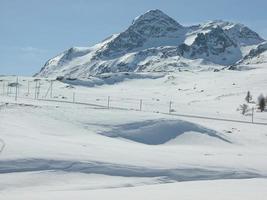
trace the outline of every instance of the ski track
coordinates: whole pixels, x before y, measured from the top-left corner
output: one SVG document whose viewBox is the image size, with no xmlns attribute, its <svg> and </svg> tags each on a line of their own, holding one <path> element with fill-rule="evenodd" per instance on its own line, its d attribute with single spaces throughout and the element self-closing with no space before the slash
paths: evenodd
<svg viewBox="0 0 267 200">
<path fill-rule="evenodd" d="M 0 174 L 9 173 L 21 172 L 44 171 L 52 170 L 53 171 L 76 172 L 90 174 L 101 174 L 113 176 L 132 177 L 164 177 L 165 182 L 182 181 L 207 180 L 232 179 L 261 178 L 265 176 L 255 172 L 249 171 L 241 171 L 237 169 L 215 168 L 211 169 L 197 168 L 174 168 L 170 169 L 166 168 L 151 168 L 136 166 L 116 164 L 111 163 L 99 162 L 86 162 L 63 160 L 41 159 L 18 159 L 16 160 L 10 160 L 0 161 Z"/>
</svg>

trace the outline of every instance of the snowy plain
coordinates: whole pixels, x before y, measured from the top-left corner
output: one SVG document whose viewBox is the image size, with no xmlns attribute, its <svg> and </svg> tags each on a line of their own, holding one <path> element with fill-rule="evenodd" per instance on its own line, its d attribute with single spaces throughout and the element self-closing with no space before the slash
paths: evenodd
<svg viewBox="0 0 267 200">
<path fill-rule="evenodd" d="M 207 200 L 228 199 L 238 200 L 263 199 L 267 197 L 267 125 L 251 123 L 251 112 L 244 116 L 236 109 L 243 103 L 248 90 L 253 94 L 253 101 L 257 101 L 257 96 L 262 93 L 266 96 L 267 70 L 265 64 L 253 66 L 251 70 L 241 71 L 222 70 L 218 72 L 210 71 L 188 71 L 153 75 L 141 74 L 129 74 L 124 77 L 107 76 L 104 81 L 94 80 L 70 80 L 64 83 L 57 81 L 53 82 L 53 94 L 49 89 L 51 83 L 49 79 L 41 78 L 39 100 L 34 100 L 36 83 L 32 77 L 19 77 L 19 89 L 17 102 L 15 99 L 15 88 L 10 88 L 7 96 L 7 84 L 16 82 L 16 76 L 0 76 L 0 91 L 0 131 L 0 200 L 15 199 L 102 199 L 203 199 Z M 254 122 L 267 123 L 267 112 L 260 112 L 255 108 Z M 177 116 L 179 114 L 238 120 L 243 122 L 226 121 Z M 249 103 L 250 108 L 257 107 L 255 103 Z M 169 113 L 171 100 L 171 115 Z"/>
</svg>

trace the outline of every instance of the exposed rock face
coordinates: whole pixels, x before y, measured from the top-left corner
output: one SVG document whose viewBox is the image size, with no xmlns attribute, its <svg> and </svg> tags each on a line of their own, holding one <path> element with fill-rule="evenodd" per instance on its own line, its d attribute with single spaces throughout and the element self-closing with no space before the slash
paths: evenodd
<svg viewBox="0 0 267 200">
<path fill-rule="evenodd" d="M 267 42 L 265 42 L 259 45 L 254 49 L 252 49 L 249 53 L 249 54 L 244 57 L 244 60 L 250 59 L 254 57 L 258 56 L 263 53 L 267 51 Z"/>
<path fill-rule="evenodd" d="M 237 69 L 241 70 L 247 68 L 246 65 L 257 64 L 267 63 L 267 42 L 264 42 L 258 45 L 254 48 L 250 50 L 248 54 L 242 59 L 234 65 L 233 65 L 229 68 L 234 70 Z"/>
<path fill-rule="evenodd" d="M 130 26 L 124 31 L 118 34 L 112 36 L 100 43 L 92 47 L 84 48 L 74 47 L 49 60 L 37 75 L 46 77 L 49 76 L 60 76 L 85 77 L 110 72 L 160 71 L 168 71 L 179 70 L 182 68 L 190 69 L 211 66 L 222 67 L 233 65 L 245 59 L 255 55 L 264 50 L 259 46 L 257 50 L 251 50 L 247 56 L 243 49 L 253 48 L 252 45 L 259 45 L 264 41 L 258 34 L 243 25 L 229 22 L 219 21 L 213 21 L 199 25 L 187 27 L 181 25 L 173 19 L 159 10 L 151 10 L 136 18 Z"/>
<path fill-rule="evenodd" d="M 217 28 L 212 28 L 210 32 L 206 33 L 198 33 L 196 38 L 191 46 L 184 47 L 184 52 L 187 52 L 191 50 L 190 55 L 190 57 L 195 57 L 196 55 L 200 55 L 200 56 L 204 54 L 207 56 L 212 55 L 218 55 L 221 53 L 225 52 L 226 48 L 231 47 L 231 46 L 235 47 L 237 46 L 224 32 L 221 27 L 215 27 Z"/>
<path fill-rule="evenodd" d="M 168 38 L 177 38 L 182 31 L 183 33 L 185 28 L 178 23 L 173 19 L 168 16 L 159 10 L 151 10 L 146 13 L 135 19 L 130 27 L 125 31 L 121 33 L 106 45 L 104 49 L 99 51 L 98 55 L 106 56 L 119 55 L 127 53 L 137 48 L 142 48 L 146 42 L 150 39 L 159 39 L 167 37 Z M 152 43 L 149 47 L 153 47 Z"/>
</svg>

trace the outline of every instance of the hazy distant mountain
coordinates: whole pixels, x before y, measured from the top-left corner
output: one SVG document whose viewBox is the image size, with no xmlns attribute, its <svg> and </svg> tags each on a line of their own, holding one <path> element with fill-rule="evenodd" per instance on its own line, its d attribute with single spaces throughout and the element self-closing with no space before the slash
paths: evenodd
<svg viewBox="0 0 267 200">
<path fill-rule="evenodd" d="M 74 47 L 49 60 L 37 75 L 45 77 L 54 76 L 89 77 L 87 76 L 111 72 L 169 71 L 188 69 L 194 69 L 221 68 L 234 65 L 238 63 L 245 63 L 266 52 L 266 42 L 258 34 L 242 24 L 222 21 L 212 21 L 199 25 L 191 26 L 187 27 L 183 26 L 159 10 L 151 10 L 134 19 L 131 25 L 124 31 L 118 34 L 113 35 L 92 47 Z M 260 62 L 267 62 L 265 58 Z"/>
</svg>

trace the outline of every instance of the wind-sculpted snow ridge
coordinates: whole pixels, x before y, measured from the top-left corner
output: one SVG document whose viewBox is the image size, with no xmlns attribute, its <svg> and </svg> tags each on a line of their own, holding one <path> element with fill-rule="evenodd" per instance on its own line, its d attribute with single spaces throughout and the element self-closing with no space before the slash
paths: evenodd
<svg viewBox="0 0 267 200">
<path fill-rule="evenodd" d="M 193 137 L 188 138 L 192 144 L 196 138 L 202 140 L 201 144 L 205 144 L 205 140 L 209 140 L 209 137 L 225 143 L 231 143 L 230 141 L 224 138 L 220 134 L 213 130 L 208 129 L 204 127 L 188 122 L 179 120 L 175 120 L 171 121 L 162 119 L 163 120 L 150 120 L 146 121 L 127 124 L 119 125 L 110 131 L 100 133 L 108 137 L 123 138 L 146 144 L 153 145 L 157 145 L 166 143 L 172 140 L 176 139 L 175 143 L 178 142 L 180 137 L 182 138 L 183 142 L 187 142 L 184 137 L 188 134 L 193 134 Z M 209 136 L 203 138 L 197 137 L 202 135 Z"/>
<path fill-rule="evenodd" d="M 257 57 L 257 55 L 250 52 L 253 48 L 257 48 L 264 40 L 258 34 L 242 24 L 217 20 L 197 25 L 187 27 L 180 24 L 160 10 L 151 10 L 136 18 L 130 26 L 124 31 L 118 34 L 115 34 L 92 47 L 80 48 L 82 47 L 74 47 L 49 60 L 36 76 L 45 77 L 54 77 L 61 76 L 79 78 L 86 78 L 100 74 L 107 73 L 130 72 L 166 72 L 180 70 L 191 70 L 205 68 L 209 67 L 209 69 L 222 68 L 234 65 L 247 57 Z"/>
<path fill-rule="evenodd" d="M 208 180 L 227 179 L 242 179 L 262 177 L 264 176 L 252 171 L 243 171 L 232 169 L 226 169 L 222 168 L 214 169 L 194 167 L 182 168 L 151 168 L 139 166 L 134 166 L 117 164 L 100 162 L 89 161 L 80 162 L 82 161 L 59 160 L 37 159 L 20 159 L 16 160 L 4 160 L 0 161 L 0 174 L 7 173 L 23 172 L 44 171 L 52 170 L 53 171 L 76 172 L 90 174 L 101 174 L 113 176 L 130 177 L 161 177 L 162 181 L 165 180 L 165 182 L 180 181 Z"/>
</svg>

